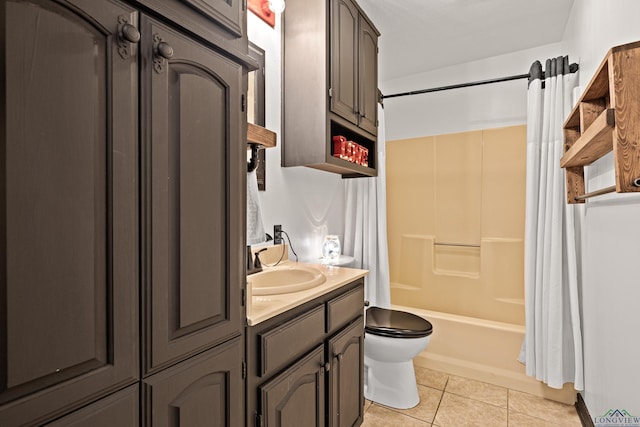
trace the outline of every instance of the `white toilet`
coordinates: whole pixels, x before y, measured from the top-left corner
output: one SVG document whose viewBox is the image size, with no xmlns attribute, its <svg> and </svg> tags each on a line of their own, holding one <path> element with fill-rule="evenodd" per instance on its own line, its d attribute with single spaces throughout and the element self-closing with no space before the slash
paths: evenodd
<svg viewBox="0 0 640 427">
<path fill-rule="evenodd" d="M 420 402 L 413 364 L 413 358 L 426 348 L 429 342 L 433 327 L 429 321 L 411 313 L 375 307 L 371 307 L 366 312 L 365 337 L 365 398 L 374 402 L 387 406 L 400 409 L 407 409 L 415 406 Z"/>
</svg>

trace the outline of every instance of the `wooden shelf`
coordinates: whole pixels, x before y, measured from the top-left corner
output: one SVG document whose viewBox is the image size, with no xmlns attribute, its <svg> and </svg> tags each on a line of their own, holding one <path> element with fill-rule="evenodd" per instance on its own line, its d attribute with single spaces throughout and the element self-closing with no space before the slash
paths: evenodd
<svg viewBox="0 0 640 427">
<path fill-rule="evenodd" d="M 564 124 L 564 154 L 559 164 L 566 170 L 567 203 L 584 203 L 586 198 L 606 193 L 598 190 L 585 195 L 584 166 L 589 165 L 609 152 L 614 151 L 615 181 L 615 192 L 640 192 L 640 120 L 640 42 L 635 42 L 610 49 Z M 605 192 L 614 191 L 612 187 Z"/>
<path fill-rule="evenodd" d="M 269 148 L 276 147 L 277 141 L 277 134 L 270 130 L 260 126 L 248 122 L 247 127 L 247 143 L 259 144 L 264 148 Z M 247 146 L 249 150 L 249 145 L 247 145 Z"/>
<path fill-rule="evenodd" d="M 564 168 L 569 167 L 588 165 L 609 152 L 613 150 L 612 139 L 612 132 L 615 121 L 615 111 L 612 109 L 605 109 L 598 117 L 575 142 L 565 153 L 561 159 L 560 166 Z"/>
</svg>

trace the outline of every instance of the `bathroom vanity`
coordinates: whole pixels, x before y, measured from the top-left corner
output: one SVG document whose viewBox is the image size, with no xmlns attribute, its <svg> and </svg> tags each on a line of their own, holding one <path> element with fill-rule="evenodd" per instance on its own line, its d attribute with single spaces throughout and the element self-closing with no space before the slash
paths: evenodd
<svg viewBox="0 0 640 427">
<path fill-rule="evenodd" d="M 326 282 L 307 290 L 285 294 L 262 296 L 249 296 L 247 307 L 246 352 L 246 426 L 326 426 L 360 425 L 363 419 L 364 355 L 364 282 L 365 270 L 326 266 L 315 266 L 326 275 Z"/>
</svg>

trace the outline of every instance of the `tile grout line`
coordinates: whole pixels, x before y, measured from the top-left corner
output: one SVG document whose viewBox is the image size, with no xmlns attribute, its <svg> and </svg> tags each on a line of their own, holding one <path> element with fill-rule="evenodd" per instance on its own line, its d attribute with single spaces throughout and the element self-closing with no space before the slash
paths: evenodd
<svg viewBox="0 0 640 427">
<path fill-rule="evenodd" d="M 450 377 L 451 376 L 447 375 L 447 379 L 443 387 L 442 394 L 438 403 L 438 405 L 434 414 L 432 422 L 432 426 L 437 426 L 435 423 L 436 417 L 441 405 L 442 401 L 444 398 L 444 394 L 448 384 Z"/>
<path fill-rule="evenodd" d="M 509 419 L 510 411 L 509 402 L 510 390 L 511 389 L 507 388 L 507 427 L 509 427 Z"/>
<path fill-rule="evenodd" d="M 476 398 L 453 392 L 448 392 L 448 393 L 461 398 L 470 400 L 491 406 L 495 408 L 506 410 L 508 411 L 508 396 L 507 399 L 507 406 L 503 407 L 499 405 L 485 401 Z"/>
</svg>

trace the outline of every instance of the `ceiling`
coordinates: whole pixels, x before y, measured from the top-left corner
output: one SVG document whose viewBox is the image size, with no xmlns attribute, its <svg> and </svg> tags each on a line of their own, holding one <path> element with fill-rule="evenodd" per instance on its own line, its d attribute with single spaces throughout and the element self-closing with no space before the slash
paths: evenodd
<svg viewBox="0 0 640 427">
<path fill-rule="evenodd" d="M 485 58 L 527 49 L 561 41 L 569 14 L 574 0 L 358 0 L 358 3 L 374 23 L 382 35 L 379 42 L 379 81 L 383 82 L 409 75 Z"/>
</svg>

